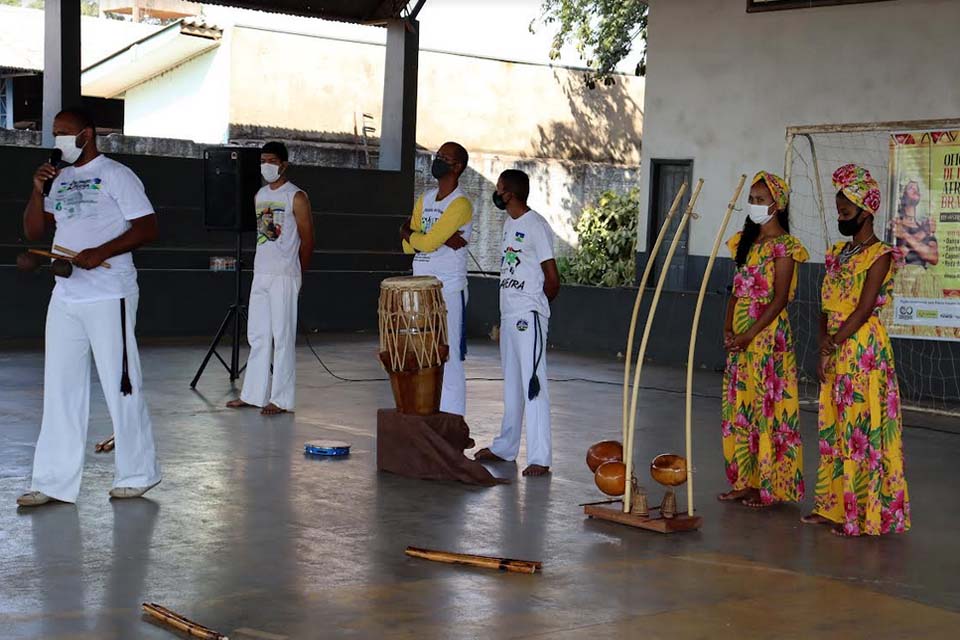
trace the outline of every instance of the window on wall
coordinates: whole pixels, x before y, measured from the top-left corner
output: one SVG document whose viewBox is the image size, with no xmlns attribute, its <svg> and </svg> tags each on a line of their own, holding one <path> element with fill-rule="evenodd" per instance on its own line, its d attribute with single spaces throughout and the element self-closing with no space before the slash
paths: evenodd
<svg viewBox="0 0 960 640">
<path fill-rule="evenodd" d="M 805 8 L 850 4 L 890 1 L 888 0 L 747 0 L 747 12 L 755 12 Z"/>
</svg>

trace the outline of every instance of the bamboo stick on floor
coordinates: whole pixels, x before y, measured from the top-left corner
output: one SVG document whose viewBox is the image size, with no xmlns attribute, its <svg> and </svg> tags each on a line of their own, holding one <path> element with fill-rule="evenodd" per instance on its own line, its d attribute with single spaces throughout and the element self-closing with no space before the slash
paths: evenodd
<svg viewBox="0 0 960 640">
<path fill-rule="evenodd" d="M 438 562 L 453 564 L 459 564 L 503 571 L 532 574 L 541 570 L 543 565 L 539 562 L 469 554 L 465 554 L 412 547 L 407 547 L 405 551 L 406 555 Z"/>
<path fill-rule="evenodd" d="M 685 454 L 688 473 L 687 486 L 687 514 L 693 518 L 694 512 L 693 486 L 694 480 L 692 449 L 692 389 L 695 351 L 697 339 L 697 333 L 708 282 L 728 224 L 733 211 L 738 201 L 746 180 L 746 175 L 742 175 L 733 194 L 719 228 L 706 266 L 698 296 L 691 331 L 687 361 L 685 433 Z"/>
<path fill-rule="evenodd" d="M 227 636 L 192 621 L 160 605 L 153 603 L 143 603 L 142 606 L 143 611 L 152 617 L 193 637 L 200 638 L 203 640 L 229 640 Z"/>
</svg>

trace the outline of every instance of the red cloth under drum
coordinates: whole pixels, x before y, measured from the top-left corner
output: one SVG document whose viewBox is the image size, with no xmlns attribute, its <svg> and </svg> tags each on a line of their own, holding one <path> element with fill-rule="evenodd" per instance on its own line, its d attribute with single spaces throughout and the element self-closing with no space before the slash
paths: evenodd
<svg viewBox="0 0 960 640">
<path fill-rule="evenodd" d="M 470 437 L 468 426 L 461 416 L 445 413 L 423 416 L 401 414 L 394 409 L 379 409 L 377 424 L 377 470 L 390 472 L 407 477 L 432 480 L 454 480 L 473 485 L 492 486 L 510 481 L 494 477 L 482 464 L 466 457 L 463 451 L 474 446 L 474 442 Z"/>
</svg>

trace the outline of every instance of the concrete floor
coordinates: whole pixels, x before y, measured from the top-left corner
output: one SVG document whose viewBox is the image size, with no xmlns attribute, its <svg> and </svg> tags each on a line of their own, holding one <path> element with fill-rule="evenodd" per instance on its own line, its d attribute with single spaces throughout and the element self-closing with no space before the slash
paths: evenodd
<svg viewBox="0 0 960 640">
<path fill-rule="evenodd" d="M 163 483 L 143 500 L 109 502 L 113 455 L 93 455 L 93 444 L 112 431 L 98 390 L 93 395 L 87 466 L 79 503 L 17 511 L 13 501 L 28 485 L 42 394 L 42 357 L 38 350 L 0 351 L 0 559 L 0 638 L 169 638 L 175 635 L 140 618 L 139 602 L 152 600 L 236 638 L 588 638 L 612 634 L 624 638 L 956 638 L 960 633 L 960 564 L 957 460 L 960 455 L 960 435 L 911 427 L 905 435 L 915 529 L 904 536 L 850 540 L 834 538 L 826 529 L 801 526 L 797 519 L 811 504 L 759 512 L 717 503 L 713 497 L 725 484 L 720 453 L 718 375 L 699 372 L 695 405 L 696 497 L 706 524 L 700 532 L 667 536 L 585 519 L 577 503 L 601 498 L 582 459 L 590 443 L 619 435 L 620 386 L 575 382 L 553 382 L 554 473 L 546 479 L 522 479 L 513 463 L 492 467 L 513 484 L 486 489 L 407 479 L 375 472 L 375 409 L 392 404 L 387 383 L 340 383 L 325 373 L 305 346 L 298 351 L 298 413 L 272 418 L 221 408 L 232 393 L 223 370 L 210 366 L 195 393 L 187 385 L 203 352 L 203 345 L 145 345 L 146 383 L 165 474 Z M 649 389 L 641 394 L 637 460 L 641 467 L 658 452 L 682 452 L 682 395 Z M 542 576 L 504 574 L 405 558 L 406 545 L 542 560 Z M 334 372 L 350 377 L 379 377 L 372 337 L 319 335 L 313 342 Z M 478 444 L 486 445 L 499 428 L 500 384 L 492 381 L 470 381 L 468 419 Z M 583 377 L 618 382 L 623 374 L 617 361 L 550 352 L 551 378 Z M 318 438 L 349 440 L 354 445 L 350 458 L 329 460 L 304 458 L 303 443 Z M 472 343 L 467 374 L 476 377 L 499 376 L 496 347 Z M 681 390 L 682 371 L 647 366 L 643 384 Z M 808 487 L 816 468 L 815 414 L 803 414 Z"/>
</svg>

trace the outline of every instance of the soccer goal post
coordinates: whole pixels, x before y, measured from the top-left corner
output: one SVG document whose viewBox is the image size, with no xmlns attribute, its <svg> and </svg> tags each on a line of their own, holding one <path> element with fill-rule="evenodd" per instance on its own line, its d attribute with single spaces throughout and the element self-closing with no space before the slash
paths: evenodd
<svg viewBox="0 0 960 640">
<path fill-rule="evenodd" d="M 951 166 L 952 158 L 960 162 L 960 119 L 790 126 L 786 131 L 784 176 L 791 186 L 791 232 L 807 247 L 812 259 L 800 271 L 797 301 L 791 311 L 800 367 L 802 402 L 815 403 L 818 386 L 815 375 L 820 286 L 827 249 L 842 238 L 836 227 L 835 192 L 832 185 L 832 171 L 845 164 L 853 162 L 868 169 L 880 185 L 883 203 L 874 223 L 879 239 L 900 245 L 908 254 L 908 264 L 898 275 L 893 304 L 887 305 L 883 318 L 893 336 L 904 408 L 960 417 L 960 325 L 950 319 L 960 312 L 960 204 L 954 204 L 950 177 L 960 186 L 960 166 Z M 904 225 L 918 238 L 922 236 L 933 250 L 910 254 L 902 236 Z M 941 320 L 931 319 L 938 309 L 943 309 Z M 922 312 L 926 317 L 906 316 Z"/>
</svg>

